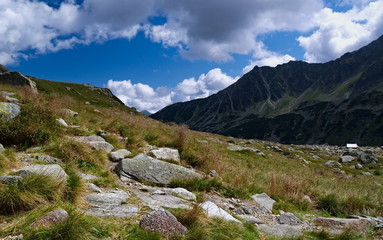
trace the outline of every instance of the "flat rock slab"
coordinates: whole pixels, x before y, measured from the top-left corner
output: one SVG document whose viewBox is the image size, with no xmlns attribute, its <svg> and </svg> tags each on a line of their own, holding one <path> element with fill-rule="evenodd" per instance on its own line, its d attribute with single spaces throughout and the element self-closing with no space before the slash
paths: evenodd
<svg viewBox="0 0 383 240">
<path fill-rule="evenodd" d="M 149 208 L 157 210 L 162 208 L 177 209 L 175 208 L 187 209 L 191 209 L 192 207 L 192 202 L 170 195 L 163 195 L 155 194 L 144 192 L 137 190 L 132 190 L 133 193 L 141 200 L 143 204 L 149 207 Z"/>
<path fill-rule="evenodd" d="M 177 149 L 165 148 L 158 148 L 160 149 L 155 149 L 150 151 L 149 154 L 150 155 L 157 159 L 174 161 L 175 162 L 179 163 L 180 161 L 180 157 L 179 152 Z"/>
<path fill-rule="evenodd" d="M 232 221 L 237 223 L 242 224 L 242 223 L 227 212 L 224 210 L 218 207 L 215 203 L 209 201 L 202 203 L 200 206 L 200 208 L 204 210 L 204 211 L 209 217 L 218 218 L 228 221 Z"/>
<path fill-rule="evenodd" d="M 51 227 L 51 226 L 64 221 L 69 217 L 69 215 L 66 210 L 62 209 L 55 209 L 57 210 L 52 211 L 40 218 L 35 221 L 31 226 L 37 228 L 43 227 L 46 228 Z"/>
<path fill-rule="evenodd" d="M 300 225 L 304 224 L 303 223 L 302 221 L 293 214 L 291 213 L 286 213 L 277 217 L 277 220 L 279 224 L 285 224 L 293 226 Z"/>
<path fill-rule="evenodd" d="M 110 153 L 110 160 L 114 162 L 117 162 L 123 159 L 127 156 L 131 154 L 131 152 L 125 149 L 120 149 L 116 151 Z"/>
<path fill-rule="evenodd" d="M 328 229 L 337 231 L 341 232 L 344 230 L 351 229 L 354 231 L 360 232 L 364 232 L 368 231 L 369 224 L 368 220 L 364 219 L 352 219 L 332 218 L 319 217 L 312 220 L 315 225 L 323 227 Z"/>
<path fill-rule="evenodd" d="M 87 210 L 86 213 L 87 214 L 94 216 L 101 217 L 107 217 L 126 218 L 130 218 L 138 215 L 139 210 L 137 206 L 130 204 L 122 204 L 122 205 L 109 208 L 98 208 L 94 207 Z"/>
<path fill-rule="evenodd" d="M 93 148 L 97 150 L 102 150 L 108 153 L 110 153 L 114 148 L 111 144 L 105 141 L 105 139 L 97 135 L 92 135 L 88 136 L 84 136 L 76 137 L 71 138 L 74 139 L 76 141 L 81 142 L 88 145 Z"/>
<path fill-rule="evenodd" d="M 275 237 L 280 238 L 293 238 L 298 237 L 302 235 L 302 228 L 297 226 L 284 225 L 280 224 L 270 225 L 261 224 L 259 225 L 258 226 L 259 230 L 265 233 L 266 235 Z"/>
<path fill-rule="evenodd" d="M 13 119 L 19 115 L 21 111 L 20 108 L 20 106 L 14 103 L 10 103 L 0 102 L 0 119 L 2 119 L 6 121 Z"/>
<path fill-rule="evenodd" d="M 135 157 L 131 159 L 124 159 L 118 163 L 117 168 L 118 173 L 119 172 L 120 176 L 142 180 L 158 184 L 170 184 L 174 179 L 183 180 L 198 179 L 202 178 L 202 175 L 197 173 L 194 171 L 184 167 L 166 162 L 150 157 L 144 154 L 140 154 Z"/>
<path fill-rule="evenodd" d="M 45 175 L 53 178 L 60 181 L 66 181 L 68 177 L 68 176 L 64 170 L 62 169 L 60 165 L 56 164 L 51 164 L 47 165 L 35 164 L 37 165 L 32 165 L 23 167 L 19 172 L 19 175 L 24 176 L 24 175 L 33 174 Z"/>
<path fill-rule="evenodd" d="M 253 200 L 260 206 L 265 208 L 271 212 L 271 211 L 273 208 L 273 206 L 276 201 L 268 196 L 266 193 L 261 193 L 263 194 L 256 194 L 252 196 Z"/>
<path fill-rule="evenodd" d="M 175 216 L 168 211 L 163 209 L 155 211 L 149 213 L 143 218 L 141 219 L 140 223 L 140 227 L 146 230 L 155 232 L 159 233 L 167 238 L 169 238 L 173 236 L 178 236 L 185 235 L 187 232 L 187 228 L 180 223 Z"/>
</svg>

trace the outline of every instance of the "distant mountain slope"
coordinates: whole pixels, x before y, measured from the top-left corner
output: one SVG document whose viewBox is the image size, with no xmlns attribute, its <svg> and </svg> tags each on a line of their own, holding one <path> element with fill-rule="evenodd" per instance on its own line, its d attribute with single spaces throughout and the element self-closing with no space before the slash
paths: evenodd
<svg viewBox="0 0 383 240">
<path fill-rule="evenodd" d="M 208 98 L 173 104 L 150 116 L 162 121 L 186 124 L 192 129 L 245 138 L 255 138 L 288 143 L 311 144 L 315 143 L 344 144 L 348 142 L 356 142 L 363 145 L 383 145 L 383 36 L 370 44 L 354 52 L 345 54 L 339 59 L 322 64 L 310 64 L 298 61 L 291 62 L 275 67 L 256 67 L 236 82 L 227 88 Z"/>
</svg>

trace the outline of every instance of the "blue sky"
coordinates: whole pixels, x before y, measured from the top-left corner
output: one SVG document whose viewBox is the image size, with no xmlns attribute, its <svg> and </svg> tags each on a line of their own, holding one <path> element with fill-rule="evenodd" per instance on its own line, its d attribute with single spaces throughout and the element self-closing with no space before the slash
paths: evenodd
<svg viewBox="0 0 383 240">
<path fill-rule="evenodd" d="M 0 43 L 0 63 L 11 69 L 29 75 L 50 80 L 81 83 L 88 83 L 101 87 L 109 87 L 123 102 L 140 110 L 157 111 L 169 104 L 208 96 L 232 84 L 242 75 L 256 66 L 272 66 L 293 60 L 302 60 L 310 62 L 324 62 L 337 58 L 346 52 L 355 50 L 367 44 L 383 34 L 383 0 L 293 0 L 289 1 L 281 0 L 266 1 L 260 0 L 139 0 L 44 0 L 0 0 L 0 35 L 3 39 Z"/>
</svg>

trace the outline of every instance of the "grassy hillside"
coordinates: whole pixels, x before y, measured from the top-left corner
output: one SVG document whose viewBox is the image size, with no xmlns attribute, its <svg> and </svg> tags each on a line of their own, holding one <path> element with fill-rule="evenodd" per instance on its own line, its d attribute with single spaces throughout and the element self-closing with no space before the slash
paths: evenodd
<svg viewBox="0 0 383 240">
<path fill-rule="evenodd" d="M 82 197 L 85 187 L 75 172 L 80 172 L 100 176 L 93 183 L 100 187 L 113 189 L 123 187 L 116 174 L 111 170 L 111 164 L 106 153 L 93 150 L 86 145 L 72 141 L 69 137 L 108 133 L 105 139 L 117 148 L 125 148 L 131 151 L 133 156 L 145 151 L 148 145 L 177 148 L 181 155 L 181 165 L 195 167 L 199 172 L 207 174 L 213 169 L 222 177 L 222 181 L 218 179 L 205 179 L 193 181 L 174 182 L 171 186 L 180 186 L 196 193 L 200 202 L 204 199 L 204 194 L 214 194 L 224 197 L 237 198 L 245 200 L 255 193 L 266 193 L 277 201 L 273 211 L 277 214 L 280 210 L 292 212 L 299 216 L 306 214 L 343 217 L 358 214 L 377 216 L 383 216 L 383 154 L 381 149 L 374 149 L 380 163 L 376 165 L 365 165 L 363 172 L 369 172 L 372 176 L 362 175 L 362 171 L 350 168 L 351 164 L 344 164 L 340 169 L 345 172 L 341 175 L 324 164 L 330 160 L 338 161 L 339 157 L 337 150 L 326 146 L 313 146 L 283 145 L 264 141 L 236 139 L 213 134 L 192 131 L 183 126 L 164 124 L 144 116 L 133 109 L 123 106 L 120 101 L 103 90 L 93 88 L 85 85 L 54 82 L 37 79 L 33 79 L 37 84 L 40 94 L 33 94 L 27 89 L 1 85 L 0 90 L 15 92 L 20 100 L 22 112 L 17 118 L 8 122 L 0 121 L 0 141 L 6 149 L 4 153 L 0 153 L 0 176 L 9 174 L 20 166 L 17 156 L 21 153 L 42 153 L 61 159 L 63 167 L 70 177 L 67 184 L 59 186 L 48 179 L 39 181 L 47 182 L 46 190 L 40 191 L 35 179 L 25 179 L 19 185 L 11 187 L 0 184 L 0 237 L 15 234 L 23 233 L 26 239 L 162 239 L 157 235 L 140 229 L 137 225 L 137 219 L 98 218 L 80 214 L 84 204 Z M 191 212 L 173 211 L 175 215 L 185 220 L 184 224 L 190 226 L 188 235 L 184 239 L 261 239 L 266 237 L 258 234 L 254 227 L 241 228 L 219 221 L 206 220 L 204 216 Z M 70 219 L 60 226 L 50 229 L 32 229 L 29 225 L 33 219 L 58 206 L 67 209 L 70 214 Z M 248 150 L 232 151 L 227 148 L 233 145 L 259 150 L 264 153 L 264 157 L 254 151 Z M 56 118 L 63 118 L 67 123 L 76 127 L 64 128 L 57 123 Z M 65 114 L 62 109 L 69 109 L 78 112 L 78 116 L 72 117 Z M 308 233 L 306 239 L 325 239 Z M 374 233 L 358 237 L 373 239 Z M 304 200 L 304 196 L 310 196 L 311 204 Z"/>
</svg>

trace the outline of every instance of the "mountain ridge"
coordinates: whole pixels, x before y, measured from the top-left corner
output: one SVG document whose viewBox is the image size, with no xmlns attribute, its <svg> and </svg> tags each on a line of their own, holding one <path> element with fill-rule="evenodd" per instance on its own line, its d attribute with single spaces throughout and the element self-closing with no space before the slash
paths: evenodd
<svg viewBox="0 0 383 240">
<path fill-rule="evenodd" d="M 351 141 L 366 145 L 378 145 L 382 143 L 382 137 L 378 136 L 382 131 L 382 85 L 381 81 L 383 77 L 383 36 L 368 45 L 352 53 L 347 53 L 335 60 L 324 63 L 316 63 L 312 64 L 300 61 L 294 61 L 274 67 L 256 67 L 233 84 L 225 89 L 207 98 L 171 105 L 156 113 L 151 116 L 155 119 L 168 122 L 174 122 L 188 125 L 192 129 L 222 134 L 235 137 L 256 138 L 287 143 L 311 144 L 316 143 L 325 143 L 342 145 L 346 142 Z M 347 125 L 353 125 L 352 130 Z M 342 124 L 341 119 L 347 120 Z"/>
</svg>

